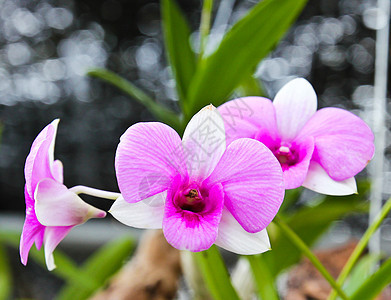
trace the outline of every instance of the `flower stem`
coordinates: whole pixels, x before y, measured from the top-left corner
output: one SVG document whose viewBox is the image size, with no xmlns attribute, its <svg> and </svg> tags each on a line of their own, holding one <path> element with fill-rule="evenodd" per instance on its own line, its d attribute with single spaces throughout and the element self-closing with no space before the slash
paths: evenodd
<svg viewBox="0 0 391 300">
<path fill-rule="evenodd" d="M 359 242 L 350 256 L 344 267 L 341 272 L 336 282 L 340 285 L 342 285 L 346 279 L 355 264 L 365 249 L 371 237 L 376 231 L 381 224 L 385 217 L 387 216 L 391 209 L 391 197 L 385 204 L 379 214 L 375 217 L 374 221 L 368 228 Z M 333 290 L 329 296 L 328 300 L 335 300 L 337 296 Z"/>
<path fill-rule="evenodd" d="M 200 31 L 200 59 L 202 59 L 207 43 L 209 33 L 210 29 L 211 19 L 213 4 L 213 0 L 204 0 L 203 3 L 201 18 Z"/>
<path fill-rule="evenodd" d="M 69 189 L 71 191 L 77 194 L 85 194 L 90 195 L 96 197 L 112 200 L 116 200 L 121 194 L 120 193 L 112 192 L 105 191 L 97 189 L 79 185 L 80 186 L 75 186 Z"/>
<path fill-rule="evenodd" d="M 308 247 L 294 231 L 280 218 L 276 216 L 273 221 L 281 230 L 285 235 L 297 248 L 301 250 L 304 255 L 306 256 L 329 283 L 339 295 L 341 298 L 346 300 L 349 299 L 338 284 L 335 281 L 328 271 L 325 268 L 319 260 Z"/>
</svg>

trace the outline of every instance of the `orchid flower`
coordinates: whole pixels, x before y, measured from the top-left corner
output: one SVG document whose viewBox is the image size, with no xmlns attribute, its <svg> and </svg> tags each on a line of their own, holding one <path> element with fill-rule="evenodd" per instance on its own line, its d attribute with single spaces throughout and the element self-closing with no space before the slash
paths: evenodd
<svg viewBox="0 0 391 300">
<path fill-rule="evenodd" d="M 298 78 L 289 82 L 277 93 L 273 103 L 268 99 L 260 97 L 246 97 L 233 100 L 221 105 L 218 109 L 224 120 L 228 144 L 232 143 L 239 138 L 251 138 L 259 141 L 266 145 L 273 153 L 280 163 L 283 171 L 286 190 L 302 186 L 320 193 L 332 195 L 345 195 L 352 194 L 357 192 L 354 176 L 364 168 L 374 155 L 374 136 L 367 124 L 358 117 L 348 111 L 338 108 L 324 108 L 317 111 L 317 96 L 311 84 L 303 78 Z"/>
<path fill-rule="evenodd" d="M 254 254 L 270 250 L 270 242 L 265 228 L 272 221 L 282 202 L 284 194 L 282 171 L 278 161 L 266 147 L 258 141 L 250 139 L 239 139 L 233 142 L 226 148 L 225 132 L 223 121 L 216 108 L 209 105 L 196 114 L 190 121 L 185 130 L 182 141 L 175 130 L 164 124 L 156 122 L 140 123 L 131 126 L 122 136 L 116 153 L 115 166 L 119 186 L 122 196 L 114 202 L 110 212 L 115 218 L 126 225 L 138 228 L 162 229 L 167 241 L 177 249 L 196 252 L 208 249 L 213 244 L 239 254 Z"/>
<path fill-rule="evenodd" d="M 25 187 L 26 217 L 20 241 L 20 254 L 22 263 L 26 266 L 28 258 L 28 254 L 34 242 L 38 250 L 44 243 L 46 264 L 49 270 L 53 270 L 55 265 L 52 253 L 59 243 L 75 225 L 81 224 L 90 218 L 103 218 L 106 214 L 105 212 L 85 203 L 78 195 L 67 188 L 63 183 L 63 170 L 62 163 L 58 160 L 54 160 L 54 147 L 57 128 L 59 120 L 56 119 L 42 130 L 36 138 L 33 143 L 25 164 L 25 178 L 26 182 Z"/>
</svg>

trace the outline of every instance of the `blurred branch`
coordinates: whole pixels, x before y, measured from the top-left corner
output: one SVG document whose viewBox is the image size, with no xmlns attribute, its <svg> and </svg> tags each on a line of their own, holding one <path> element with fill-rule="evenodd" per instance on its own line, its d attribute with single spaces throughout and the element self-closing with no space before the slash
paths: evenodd
<svg viewBox="0 0 391 300">
<path fill-rule="evenodd" d="M 136 299 L 140 300 L 157 299 L 173 299 L 177 292 L 178 284 L 178 280 L 181 273 L 179 251 L 168 244 L 163 235 L 162 231 L 155 231 L 149 230 L 143 237 L 134 256 L 119 272 L 112 280 L 108 287 L 95 295 L 91 300 L 115 300 Z"/>
</svg>

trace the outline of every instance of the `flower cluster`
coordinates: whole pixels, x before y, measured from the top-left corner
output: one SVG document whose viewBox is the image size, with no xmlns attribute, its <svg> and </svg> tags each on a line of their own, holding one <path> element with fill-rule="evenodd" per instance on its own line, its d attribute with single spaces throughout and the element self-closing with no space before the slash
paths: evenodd
<svg viewBox="0 0 391 300">
<path fill-rule="evenodd" d="M 283 87 L 277 94 L 273 102 L 268 99 L 259 97 L 249 97 L 232 100 L 217 108 L 209 105 L 196 114 L 187 125 L 182 138 L 169 126 L 158 122 L 138 123 L 130 127 L 123 135 L 118 146 L 115 161 L 116 174 L 121 195 L 107 196 L 116 199 L 109 212 L 122 223 L 137 228 L 162 228 L 167 241 L 178 250 L 203 251 L 215 244 L 230 251 L 240 254 L 257 254 L 271 249 L 266 229 L 277 213 L 284 197 L 284 190 L 303 186 L 323 194 L 344 195 L 356 193 L 355 175 L 361 171 L 374 154 L 373 135 L 370 129 L 360 118 L 345 110 L 336 108 L 325 108 L 317 111 L 317 98 L 312 86 L 304 79 L 295 79 Z M 104 217 L 106 213 L 85 203 L 76 193 L 76 189 L 67 189 L 63 184 L 61 162 L 53 160 L 54 142 L 58 120 L 54 120 L 40 133 L 34 142 L 26 162 L 25 172 L 26 182 L 26 219 L 21 239 L 20 247 L 22 262 L 26 264 L 29 250 L 34 242 L 39 249 L 44 242 L 48 269 L 54 268 L 52 252 L 73 226 L 80 224 L 93 217 Z M 101 193 L 96 192 L 92 195 L 106 197 Z"/>
</svg>

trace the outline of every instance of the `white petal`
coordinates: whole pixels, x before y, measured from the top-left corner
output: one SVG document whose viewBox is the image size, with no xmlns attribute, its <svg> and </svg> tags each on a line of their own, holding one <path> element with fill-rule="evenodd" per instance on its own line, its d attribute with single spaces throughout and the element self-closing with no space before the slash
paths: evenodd
<svg viewBox="0 0 391 300">
<path fill-rule="evenodd" d="M 353 177 L 347 179 L 342 181 L 336 181 L 331 178 L 322 167 L 319 163 L 312 161 L 310 164 L 308 172 L 305 180 L 303 186 L 314 191 L 322 194 L 331 195 L 348 195 L 357 193 L 357 188 L 355 178 Z"/>
<path fill-rule="evenodd" d="M 203 179 L 207 178 L 215 168 L 226 148 L 226 139 L 223 119 L 220 114 L 214 106 L 210 105 L 202 109 L 191 119 L 186 128 L 183 137 L 182 142 L 186 158 L 189 175 L 194 178 Z"/>
<path fill-rule="evenodd" d="M 127 203 L 121 195 L 114 203 L 109 211 L 112 215 L 112 216 L 125 225 L 137 228 L 159 229 L 162 228 L 163 217 L 164 213 L 164 203 L 167 196 L 167 190 L 151 197 L 135 203 Z"/>
<path fill-rule="evenodd" d="M 242 226 L 241 226 L 227 209 L 224 209 L 219 228 L 219 232 L 215 244 L 227 250 L 238 254 L 245 255 L 250 255 L 262 253 L 271 249 L 270 242 L 266 229 L 256 233 L 250 233 L 244 230 Z"/>
<path fill-rule="evenodd" d="M 40 181 L 37 186 L 35 192 L 35 210 L 38 221 L 45 226 L 71 226 L 81 224 L 93 217 L 102 218 L 106 216 L 105 212 L 94 207 L 84 202 L 81 198 L 71 191 L 64 185 L 49 178 L 47 178 Z"/>
<path fill-rule="evenodd" d="M 72 228 L 72 226 L 67 226 L 65 227 L 46 227 L 45 229 L 44 238 L 44 242 L 45 258 L 47 267 L 49 271 L 51 271 L 56 268 L 56 266 L 54 262 L 53 252 L 59 243 L 62 241 Z"/>
<path fill-rule="evenodd" d="M 298 78 L 289 82 L 280 89 L 278 93 L 277 93 L 273 102 L 276 112 L 277 124 L 280 135 L 284 141 L 290 141 L 294 139 L 305 124 L 317 110 L 317 97 L 313 88 L 309 82 L 303 78 Z"/>
<path fill-rule="evenodd" d="M 52 121 L 50 125 L 52 125 L 54 128 L 54 137 L 50 145 L 49 150 L 49 162 L 51 167 L 52 167 L 54 160 L 54 153 L 55 143 L 55 139 L 57 132 L 58 126 L 60 119 L 56 119 Z"/>
</svg>

